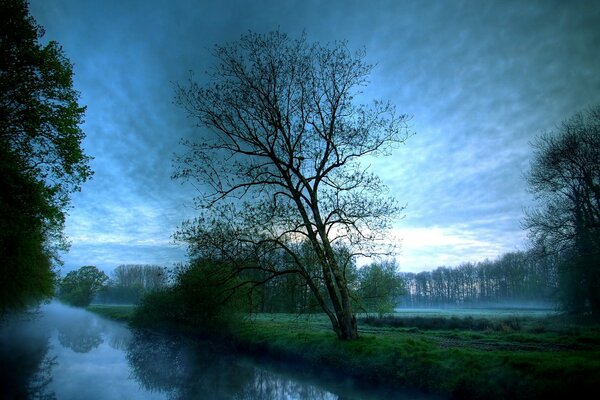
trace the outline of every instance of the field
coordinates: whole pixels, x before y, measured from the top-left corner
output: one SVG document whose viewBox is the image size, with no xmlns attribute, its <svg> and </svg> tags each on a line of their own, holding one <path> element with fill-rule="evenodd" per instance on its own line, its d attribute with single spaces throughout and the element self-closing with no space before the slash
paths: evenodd
<svg viewBox="0 0 600 400">
<path fill-rule="evenodd" d="M 87 310 L 114 320 L 123 321 L 128 321 L 133 314 L 135 307 L 132 305 L 111 305 L 97 304 L 93 304 L 89 306 L 88 305 Z"/>
<path fill-rule="evenodd" d="M 381 317 L 362 315 L 358 316 L 360 337 L 357 341 L 343 342 L 336 339 L 324 315 L 258 314 L 247 317 L 245 323 L 237 325 L 231 332 L 237 350 L 263 357 L 295 363 L 309 369 L 323 369 L 354 377 L 371 384 L 413 388 L 456 398 L 562 398 L 586 393 L 585 399 L 600 394 L 600 325 L 573 320 L 550 312 L 483 310 L 472 313 L 462 310 L 442 311 L 411 310 Z M 125 316 L 127 312 L 122 308 L 94 307 L 92 311 L 107 315 Z"/>
</svg>

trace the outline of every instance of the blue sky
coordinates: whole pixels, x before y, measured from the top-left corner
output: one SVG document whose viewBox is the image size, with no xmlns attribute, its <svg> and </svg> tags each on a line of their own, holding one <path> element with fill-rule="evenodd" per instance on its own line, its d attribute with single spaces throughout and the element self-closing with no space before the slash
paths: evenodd
<svg viewBox="0 0 600 400">
<path fill-rule="evenodd" d="M 74 195 L 65 231 L 73 246 L 63 257 L 66 270 L 92 264 L 109 271 L 121 264 L 146 263 L 168 266 L 185 259 L 185 249 L 173 243 L 172 235 L 183 220 L 194 216 L 192 188 L 170 179 L 173 155 L 184 151 L 178 140 L 199 134 L 183 111 L 173 104 L 174 84 L 186 81 L 190 69 L 199 77 L 211 64 L 210 48 L 215 44 L 237 39 L 249 30 L 263 33 L 277 28 L 295 37 L 305 30 L 309 39 L 323 43 L 347 39 L 351 47 L 366 47 L 368 61 L 377 64 L 364 97 L 391 100 L 401 112 L 411 115 L 411 130 L 416 134 L 389 158 L 371 159 L 372 168 L 388 184 L 391 194 L 407 205 L 405 218 L 397 222 L 389 238 L 401 241 L 400 268 L 404 271 L 418 271 L 496 257 L 505 252 L 527 248 L 526 233 L 519 228 L 524 209 L 532 205 L 523 177 L 531 159 L 530 141 L 543 132 L 550 131 L 575 112 L 600 103 L 600 1 L 466 1 L 273 1 L 111 0 L 92 2 L 76 0 L 31 0 L 30 12 L 46 30 L 45 40 L 57 40 L 74 65 L 76 89 L 81 92 L 81 103 L 87 106 L 84 149 L 93 157 L 94 178 Z"/>
</svg>

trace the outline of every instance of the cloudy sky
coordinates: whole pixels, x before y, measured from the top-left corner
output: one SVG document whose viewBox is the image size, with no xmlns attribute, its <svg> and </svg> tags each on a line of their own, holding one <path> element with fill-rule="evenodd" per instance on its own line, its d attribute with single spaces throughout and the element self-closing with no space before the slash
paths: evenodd
<svg viewBox="0 0 600 400">
<path fill-rule="evenodd" d="M 66 271 L 89 263 L 109 271 L 120 264 L 141 263 L 168 265 L 185 259 L 185 249 L 173 243 L 172 235 L 183 219 L 194 217 L 192 188 L 170 179 L 173 155 L 184 151 L 178 141 L 199 134 L 183 111 L 173 104 L 174 84 L 185 82 L 191 69 L 199 77 L 212 64 L 210 49 L 214 44 L 235 40 L 248 31 L 265 32 L 279 29 L 295 37 L 305 30 L 310 41 L 328 42 L 347 39 L 351 47 L 366 47 L 368 61 L 377 64 L 365 96 L 393 101 L 400 112 L 412 115 L 411 130 L 416 134 L 390 157 L 370 160 L 373 169 L 383 178 L 396 198 L 407 205 L 405 218 L 399 221 L 390 237 L 401 241 L 400 267 L 404 271 L 416 271 L 497 257 L 502 253 L 526 248 L 526 233 L 519 228 L 524 209 L 532 205 L 523 178 L 531 158 L 530 141 L 542 132 L 550 131 L 575 112 L 600 103 L 600 1 L 487 1 L 483 0 L 445 1 L 339 1 L 115 0 L 93 1 L 69 0 L 30 0 L 30 12 L 46 30 L 45 40 L 57 40 L 74 65 L 76 89 L 81 92 L 81 103 L 87 106 L 84 148 L 93 158 L 94 176 L 74 198 L 65 230 L 72 243 L 71 251 L 63 256 Z"/>
</svg>

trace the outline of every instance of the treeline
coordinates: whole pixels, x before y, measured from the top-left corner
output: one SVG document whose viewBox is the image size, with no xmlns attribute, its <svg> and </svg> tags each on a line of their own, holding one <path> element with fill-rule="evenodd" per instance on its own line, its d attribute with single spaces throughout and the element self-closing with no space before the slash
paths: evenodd
<svg viewBox="0 0 600 400">
<path fill-rule="evenodd" d="M 137 304 L 145 294 L 162 288 L 166 286 L 168 282 L 168 273 L 166 268 L 156 265 L 127 264 L 118 266 L 111 274 L 111 277 L 103 288 L 96 295 L 93 302 L 120 304 Z"/>
<path fill-rule="evenodd" d="M 401 273 L 406 287 L 406 294 L 400 298 L 400 306 L 405 307 L 491 306 L 500 304 L 513 305 L 522 304 L 534 306 L 539 305 L 547 306 L 557 304 L 558 298 L 560 257 L 540 257 L 532 251 L 508 253 L 493 261 L 488 260 L 475 263 L 465 263 L 453 268 L 449 267 L 439 267 L 431 271 L 425 271 L 418 273 Z"/>
</svg>

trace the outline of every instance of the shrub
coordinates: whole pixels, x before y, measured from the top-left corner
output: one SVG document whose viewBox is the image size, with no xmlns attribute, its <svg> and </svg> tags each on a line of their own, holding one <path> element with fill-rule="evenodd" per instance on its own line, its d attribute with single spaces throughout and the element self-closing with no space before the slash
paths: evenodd
<svg viewBox="0 0 600 400">
<path fill-rule="evenodd" d="M 387 316 L 368 316 L 361 319 L 361 322 L 368 325 L 380 327 L 396 327 L 417 328 L 427 330 L 450 330 L 455 329 L 481 331 L 486 330 L 506 331 L 509 330 L 520 330 L 521 326 L 520 320 L 516 318 L 495 319 L 481 318 L 474 318 L 471 316 L 460 318 L 455 316 L 449 317 L 409 317 Z"/>
<path fill-rule="evenodd" d="M 175 285 L 168 289 L 151 293 L 143 297 L 132 319 L 132 323 L 136 326 L 143 326 L 186 325 L 207 330 L 221 329 L 236 322 L 240 311 L 245 311 L 245 304 L 239 290 L 240 282 L 232 277 L 230 268 L 222 263 L 216 263 L 203 260 L 197 260 L 175 271 Z"/>
</svg>

